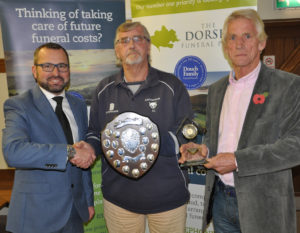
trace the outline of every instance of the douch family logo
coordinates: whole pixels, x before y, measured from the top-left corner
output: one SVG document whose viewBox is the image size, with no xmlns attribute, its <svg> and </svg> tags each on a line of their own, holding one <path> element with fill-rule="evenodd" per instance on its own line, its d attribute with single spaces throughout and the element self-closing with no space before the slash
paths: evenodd
<svg viewBox="0 0 300 233">
<path fill-rule="evenodd" d="M 196 89 L 202 86 L 202 85 L 205 81 L 207 76 L 207 70 L 205 64 L 199 57 L 193 56 L 185 56 L 178 61 L 175 67 L 175 69 L 174 73 L 185 85 L 188 90 L 191 90 Z"/>
</svg>

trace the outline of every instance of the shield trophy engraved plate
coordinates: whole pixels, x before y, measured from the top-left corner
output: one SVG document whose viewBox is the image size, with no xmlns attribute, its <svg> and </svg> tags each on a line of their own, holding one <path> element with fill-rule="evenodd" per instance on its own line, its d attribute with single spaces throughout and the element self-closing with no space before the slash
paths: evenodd
<svg viewBox="0 0 300 233">
<path fill-rule="evenodd" d="M 158 156 L 160 141 L 158 127 L 147 117 L 131 112 L 126 112 L 119 115 L 113 120 L 107 124 L 105 128 L 101 133 L 101 143 L 104 154 L 107 160 L 113 168 L 123 175 L 136 179 L 144 175 L 151 168 Z"/>
</svg>

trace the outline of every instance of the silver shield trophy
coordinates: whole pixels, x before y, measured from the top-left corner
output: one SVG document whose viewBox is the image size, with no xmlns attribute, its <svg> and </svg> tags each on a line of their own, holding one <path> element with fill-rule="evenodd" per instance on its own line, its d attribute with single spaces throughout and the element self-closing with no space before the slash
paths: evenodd
<svg viewBox="0 0 300 233">
<path fill-rule="evenodd" d="M 159 132 L 157 126 L 147 117 L 131 112 L 126 112 L 119 115 L 113 120 L 107 124 L 105 128 L 101 133 L 101 141 L 104 154 L 107 160 L 113 168 L 123 175 L 136 179 L 144 175 L 152 166 L 157 158 L 160 144 Z"/>
</svg>

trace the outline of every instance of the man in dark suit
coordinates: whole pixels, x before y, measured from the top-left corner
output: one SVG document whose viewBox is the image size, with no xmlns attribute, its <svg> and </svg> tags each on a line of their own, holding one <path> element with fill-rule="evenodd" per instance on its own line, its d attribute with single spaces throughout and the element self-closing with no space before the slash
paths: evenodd
<svg viewBox="0 0 300 233">
<path fill-rule="evenodd" d="M 194 147 L 199 149 L 195 157 L 208 156 L 208 163 L 204 166 L 209 169 L 206 178 L 205 200 L 203 226 L 203 232 L 212 217 L 215 233 L 225 232 L 262 233 L 268 232 L 285 233 L 296 233 L 296 215 L 291 168 L 300 164 L 300 76 L 269 68 L 260 62 L 260 53 L 265 47 L 267 36 L 264 30 L 264 25 L 256 11 L 249 9 L 234 11 L 224 22 L 222 42 L 224 53 L 233 70 L 229 75 L 210 86 L 208 94 L 207 111 L 207 132 L 203 146 L 191 143 L 181 146 L 182 157 L 180 163 L 192 156 L 187 149 Z"/>
<path fill-rule="evenodd" d="M 93 189 L 90 170 L 78 168 L 80 167 L 87 168 L 91 165 L 95 158 L 94 152 L 87 143 L 83 142 L 87 129 L 87 109 L 84 101 L 64 91 L 70 82 L 69 58 L 65 49 L 58 44 L 48 43 L 37 48 L 34 54 L 34 64 L 31 69 L 37 84 L 34 88 L 20 95 L 7 99 L 4 104 L 5 126 L 3 133 L 3 152 L 8 165 L 16 168 L 14 183 L 8 215 L 7 230 L 16 233 L 83 233 L 83 223 L 91 219 L 94 214 Z M 62 124 L 55 112 L 60 112 L 64 118 Z"/>
</svg>

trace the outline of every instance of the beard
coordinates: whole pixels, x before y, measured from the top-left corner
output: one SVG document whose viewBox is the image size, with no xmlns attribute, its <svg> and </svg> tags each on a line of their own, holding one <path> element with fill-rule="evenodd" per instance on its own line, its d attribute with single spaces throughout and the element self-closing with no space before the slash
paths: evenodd
<svg viewBox="0 0 300 233">
<path fill-rule="evenodd" d="M 43 88 L 51 93 L 55 94 L 59 94 L 59 93 L 63 92 L 64 89 L 69 85 L 70 81 L 70 78 L 66 83 L 64 80 L 61 76 L 52 76 L 47 78 L 46 82 L 39 82 L 38 80 L 38 84 Z M 54 79 L 59 79 L 59 83 L 52 83 L 50 82 Z"/>
<path fill-rule="evenodd" d="M 142 56 L 141 55 L 138 51 L 134 50 L 130 50 L 126 55 L 125 62 L 127 65 L 131 65 L 140 64 L 143 60 Z"/>
</svg>

